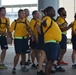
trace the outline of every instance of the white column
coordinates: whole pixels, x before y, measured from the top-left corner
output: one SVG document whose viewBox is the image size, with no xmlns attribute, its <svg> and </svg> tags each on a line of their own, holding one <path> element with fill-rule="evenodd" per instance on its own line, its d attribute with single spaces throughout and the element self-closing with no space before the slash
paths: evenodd
<svg viewBox="0 0 76 75">
<path fill-rule="evenodd" d="M 46 8 L 48 6 L 53 6 L 56 12 L 56 17 L 57 15 L 57 11 L 59 7 L 59 0 L 38 0 L 38 10 Z"/>
<path fill-rule="evenodd" d="M 2 0 L 0 0 L 0 8 L 2 5 Z"/>
</svg>

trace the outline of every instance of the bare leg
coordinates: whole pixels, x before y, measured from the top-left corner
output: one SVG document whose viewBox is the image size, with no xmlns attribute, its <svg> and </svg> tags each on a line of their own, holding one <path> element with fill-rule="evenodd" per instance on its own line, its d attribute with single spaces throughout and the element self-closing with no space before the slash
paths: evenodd
<svg viewBox="0 0 76 75">
<path fill-rule="evenodd" d="M 0 63 L 3 63 L 6 55 L 6 50 L 4 48 L 1 53 L 1 62 Z"/>
<path fill-rule="evenodd" d="M 73 50 L 72 55 L 72 62 L 75 63 L 76 55 L 76 50 Z"/>
<path fill-rule="evenodd" d="M 44 51 L 42 49 L 41 51 L 41 55 L 39 59 L 38 71 L 38 73 L 41 69 L 42 71 L 42 65 L 46 56 Z"/>
<path fill-rule="evenodd" d="M 37 62 L 39 65 L 39 60 L 40 54 L 40 50 L 36 50 L 36 56 Z"/>
<path fill-rule="evenodd" d="M 14 67 L 12 68 L 15 68 L 19 60 L 19 58 L 20 54 L 16 54 L 14 58 Z"/>
<path fill-rule="evenodd" d="M 35 50 L 32 50 L 31 57 L 33 65 L 34 63 L 34 62 L 36 55 Z"/>
<path fill-rule="evenodd" d="M 60 52 L 60 61 L 64 60 L 63 59 L 63 57 L 66 52 L 66 50 L 65 49 L 61 49 Z"/>
<path fill-rule="evenodd" d="M 22 61 L 22 65 L 25 65 L 25 60 L 26 62 L 25 58 L 26 60 L 26 55 L 22 53 L 21 56 Z"/>
<path fill-rule="evenodd" d="M 48 59 L 46 64 L 45 71 L 45 75 L 50 75 L 52 67 L 53 61 L 49 60 Z"/>
</svg>

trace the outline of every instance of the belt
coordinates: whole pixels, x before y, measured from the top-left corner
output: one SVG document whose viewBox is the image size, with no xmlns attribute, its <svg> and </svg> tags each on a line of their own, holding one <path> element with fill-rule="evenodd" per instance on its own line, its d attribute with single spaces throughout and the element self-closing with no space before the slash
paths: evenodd
<svg viewBox="0 0 76 75">
<path fill-rule="evenodd" d="M 52 43 L 57 43 L 56 40 L 50 40 L 45 42 L 45 43 L 54 42 Z"/>
<path fill-rule="evenodd" d="M 26 39 L 28 37 L 14 37 L 14 39 Z"/>
<path fill-rule="evenodd" d="M 62 32 L 62 34 L 66 35 L 66 32 Z"/>
</svg>

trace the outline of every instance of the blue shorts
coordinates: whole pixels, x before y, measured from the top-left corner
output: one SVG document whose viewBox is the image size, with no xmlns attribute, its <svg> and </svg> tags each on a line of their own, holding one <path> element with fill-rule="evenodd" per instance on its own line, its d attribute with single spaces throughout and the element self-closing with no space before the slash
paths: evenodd
<svg viewBox="0 0 76 75">
<path fill-rule="evenodd" d="M 72 35 L 71 42 L 72 42 L 73 50 L 76 50 L 76 35 Z"/>
<path fill-rule="evenodd" d="M 44 50 L 44 38 L 42 37 L 43 36 L 39 34 L 38 37 L 38 49 L 40 50 Z"/>
<path fill-rule="evenodd" d="M 58 54 L 59 52 L 58 47 L 58 43 L 55 43 L 51 42 L 49 43 L 45 43 L 44 46 L 45 51 L 47 59 L 48 60 L 52 60 L 53 61 L 57 60 Z"/>
<path fill-rule="evenodd" d="M 58 48 L 58 52 L 56 60 L 59 60 L 60 58 L 60 44 L 58 42 L 57 46 Z"/>
<path fill-rule="evenodd" d="M 27 50 L 29 50 L 28 41 L 27 37 L 26 39 L 14 39 L 14 45 L 16 54 L 20 54 L 25 53 L 23 54 L 27 53 Z"/>
<path fill-rule="evenodd" d="M 7 39 L 6 36 L 0 36 L 0 41 L 1 49 L 8 49 Z"/>
<path fill-rule="evenodd" d="M 33 43 L 31 39 L 30 46 L 32 49 L 36 49 L 37 51 L 38 47 L 38 42 L 34 41 L 33 40 Z"/>
<path fill-rule="evenodd" d="M 30 53 L 30 49 L 29 48 L 26 52 L 27 54 Z"/>
<path fill-rule="evenodd" d="M 65 49 L 66 51 L 67 45 L 67 38 L 65 34 L 62 34 L 62 39 L 60 43 L 58 44 L 60 44 L 60 48 L 63 49 Z"/>
</svg>

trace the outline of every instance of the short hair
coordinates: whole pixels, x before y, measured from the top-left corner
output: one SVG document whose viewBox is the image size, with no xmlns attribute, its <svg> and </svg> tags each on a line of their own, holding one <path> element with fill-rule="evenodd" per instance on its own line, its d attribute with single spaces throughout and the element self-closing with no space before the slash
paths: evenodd
<svg viewBox="0 0 76 75">
<path fill-rule="evenodd" d="M 28 8 L 24 9 L 25 11 L 29 9 L 26 9 Z"/>
<path fill-rule="evenodd" d="M 55 9 L 51 6 L 47 6 L 49 7 L 45 8 L 44 13 L 45 11 L 48 15 L 49 10 Z"/>
<path fill-rule="evenodd" d="M 45 8 L 46 9 L 42 10 L 43 13 L 47 12 L 47 9 Z"/>
<path fill-rule="evenodd" d="M 36 10 L 35 9 L 32 13 L 33 16 L 35 14 L 39 11 Z"/>
<path fill-rule="evenodd" d="M 0 11 L 3 9 L 7 9 L 4 7 L 0 7 Z"/>
<path fill-rule="evenodd" d="M 58 13 L 59 15 L 62 11 L 63 10 L 66 8 L 62 7 L 58 9 Z"/>
<path fill-rule="evenodd" d="M 50 9 L 55 9 L 51 6 L 49 6 L 44 10 L 48 12 Z"/>
<path fill-rule="evenodd" d="M 23 11 L 25 11 L 23 9 L 19 9 L 18 14 Z"/>
</svg>

